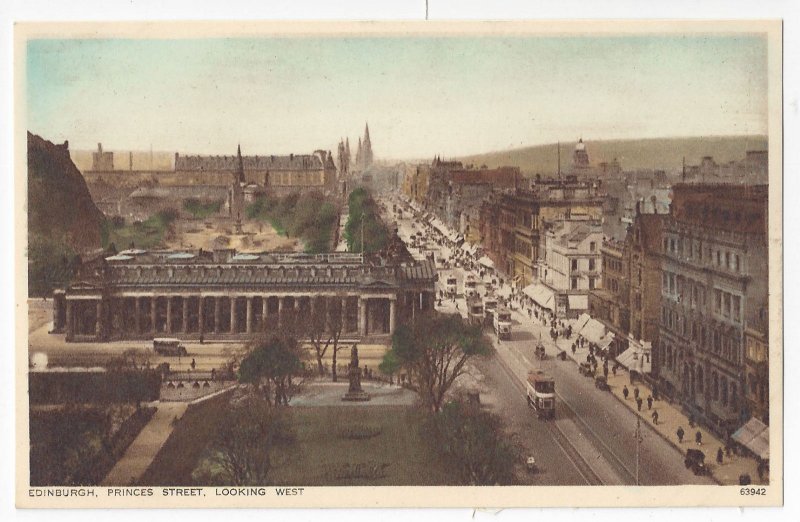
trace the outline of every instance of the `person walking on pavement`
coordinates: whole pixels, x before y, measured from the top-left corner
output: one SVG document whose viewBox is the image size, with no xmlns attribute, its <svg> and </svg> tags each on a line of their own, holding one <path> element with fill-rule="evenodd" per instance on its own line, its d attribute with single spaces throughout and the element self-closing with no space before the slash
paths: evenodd
<svg viewBox="0 0 800 522">
<path fill-rule="evenodd" d="M 682 443 L 682 440 L 685 434 L 683 429 L 682 426 L 679 426 L 676 432 L 677 438 L 678 436 L 679 443 Z"/>
<path fill-rule="evenodd" d="M 718 464 L 722 464 L 723 460 L 723 451 L 722 447 L 719 447 L 716 456 L 716 460 Z"/>
<path fill-rule="evenodd" d="M 638 397 L 636 397 L 637 411 L 641 412 L 642 403 L 643 403 L 642 399 Z"/>
<path fill-rule="evenodd" d="M 194 358 L 193 358 L 190 364 L 192 370 L 195 370 L 196 366 L 196 362 Z"/>
<path fill-rule="evenodd" d="M 603 365 L 603 373 L 605 378 L 607 379 L 609 371 L 607 365 Z"/>
<path fill-rule="evenodd" d="M 573 354 L 574 356 L 576 352 L 576 343 L 572 343 L 571 349 Z"/>
<path fill-rule="evenodd" d="M 656 425 L 658 424 L 658 420 L 659 416 L 657 411 L 653 411 L 652 416 L 653 424 Z"/>
<path fill-rule="evenodd" d="M 636 386 L 633 391 L 634 395 L 634 398 L 637 399 L 639 398 L 639 394 L 640 394 L 638 386 Z"/>
<path fill-rule="evenodd" d="M 700 446 L 702 445 L 702 434 L 700 430 L 698 430 L 695 435 L 695 440 L 697 445 Z"/>
<path fill-rule="evenodd" d="M 652 395 L 649 395 L 647 398 L 648 410 L 650 410 L 652 409 L 653 399 Z"/>
<path fill-rule="evenodd" d="M 612 372 L 615 377 L 617 373 L 617 365 L 615 364 L 612 368 Z"/>
<path fill-rule="evenodd" d="M 629 395 L 629 391 L 626 384 L 625 386 L 624 384 L 622 392 L 625 400 L 627 400 Z"/>
</svg>

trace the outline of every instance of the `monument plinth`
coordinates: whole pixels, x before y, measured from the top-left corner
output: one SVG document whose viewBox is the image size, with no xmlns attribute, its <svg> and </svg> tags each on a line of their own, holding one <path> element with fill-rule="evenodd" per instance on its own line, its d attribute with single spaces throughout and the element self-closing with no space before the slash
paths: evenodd
<svg viewBox="0 0 800 522">
<path fill-rule="evenodd" d="M 351 361 L 348 368 L 349 386 L 349 390 L 342 398 L 343 401 L 369 401 L 371 398 L 369 394 L 363 391 L 361 384 L 361 370 L 359 363 L 357 345 L 354 344 L 351 350 Z"/>
</svg>

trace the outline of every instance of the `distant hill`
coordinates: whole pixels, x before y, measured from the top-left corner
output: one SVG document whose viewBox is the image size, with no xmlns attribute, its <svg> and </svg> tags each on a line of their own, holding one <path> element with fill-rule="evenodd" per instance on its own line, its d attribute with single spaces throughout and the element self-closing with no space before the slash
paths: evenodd
<svg viewBox="0 0 800 522">
<path fill-rule="evenodd" d="M 626 140 L 613 140 L 585 141 L 586 147 L 591 164 L 595 166 L 602 162 L 609 162 L 617 159 L 624 170 L 649 169 L 653 168 L 671 171 L 681 168 L 682 159 L 685 155 L 687 165 L 697 165 L 703 156 L 712 156 L 718 164 L 744 159 L 747 150 L 766 150 L 768 146 L 767 136 L 753 135 L 748 136 L 685 137 Z M 548 175 L 557 173 L 557 144 L 553 143 L 503 151 L 485 153 L 457 158 L 466 164 L 485 165 L 491 168 L 507 165 L 519 166 L 524 175 L 532 176 L 537 173 Z M 567 172 L 571 164 L 575 143 L 561 142 L 561 172 Z"/>
<path fill-rule="evenodd" d="M 130 166 L 130 154 L 132 154 L 132 170 L 173 170 L 174 166 L 174 152 L 160 151 L 153 151 L 151 156 L 151 151 L 122 151 L 114 150 L 114 168 L 117 170 L 129 170 Z M 80 171 L 84 172 L 92 169 L 92 154 L 96 151 L 88 150 L 71 150 L 70 155 L 72 160 Z"/>
<path fill-rule="evenodd" d="M 70 158 L 68 144 L 56 145 L 28 132 L 28 239 L 29 295 L 46 295 L 55 286 L 61 284 L 70 277 L 74 255 L 88 252 L 100 247 L 105 217 L 93 202 L 83 177 Z"/>
</svg>

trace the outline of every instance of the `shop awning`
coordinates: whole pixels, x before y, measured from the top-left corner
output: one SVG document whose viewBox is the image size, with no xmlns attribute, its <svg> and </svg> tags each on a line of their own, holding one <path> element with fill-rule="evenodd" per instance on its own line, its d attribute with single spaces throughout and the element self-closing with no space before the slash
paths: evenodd
<svg viewBox="0 0 800 522">
<path fill-rule="evenodd" d="M 568 297 L 569 309 L 572 310 L 588 310 L 588 295 L 569 295 Z"/>
<path fill-rule="evenodd" d="M 640 344 L 632 339 L 629 343 L 629 348 L 616 357 L 616 361 L 628 370 L 634 370 L 643 373 L 650 373 L 652 369 L 651 359 L 650 355 L 651 351 L 651 342 Z M 610 332 L 609 335 L 613 341 L 614 335 Z"/>
<path fill-rule="evenodd" d="M 552 311 L 553 310 L 554 296 L 554 292 L 543 284 L 539 283 L 526 286 L 523 290 L 523 293 L 529 297 L 540 306 L 548 309 Z"/>
<path fill-rule="evenodd" d="M 614 334 L 610 332 L 607 333 L 605 325 L 595 319 L 589 318 L 578 332 L 581 336 L 603 348 L 608 346 L 614 338 Z"/>
<path fill-rule="evenodd" d="M 742 445 L 762 459 L 769 460 L 769 431 L 768 426 L 755 417 L 748 421 L 732 435 L 733 440 Z"/>
<path fill-rule="evenodd" d="M 478 261 L 478 263 L 485 267 L 492 269 L 494 269 L 494 262 L 487 256 L 482 256 Z"/>
</svg>

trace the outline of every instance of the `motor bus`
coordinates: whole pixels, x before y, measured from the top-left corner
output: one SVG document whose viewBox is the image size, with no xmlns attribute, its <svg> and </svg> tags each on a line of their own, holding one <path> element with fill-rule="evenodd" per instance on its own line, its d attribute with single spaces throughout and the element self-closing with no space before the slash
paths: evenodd
<svg viewBox="0 0 800 522">
<path fill-rule="evenodd" d="M 186 356 L 187 352 L 186 348 L 181 343 L 179 339 L 171 338 L 155 338 L 153 341 L 153 347 L 155 352 L 160 355 L 173 356 Z"/>
<path fill-rule="evenodd" d="M 526 395 L 528 406 L 535 410 L 539 418 L 555 418 L 555 385 L 553 377 L 549 375 L 541 370 L 531 370 L 528 375 L 526 389 Z"/>
</svg>

